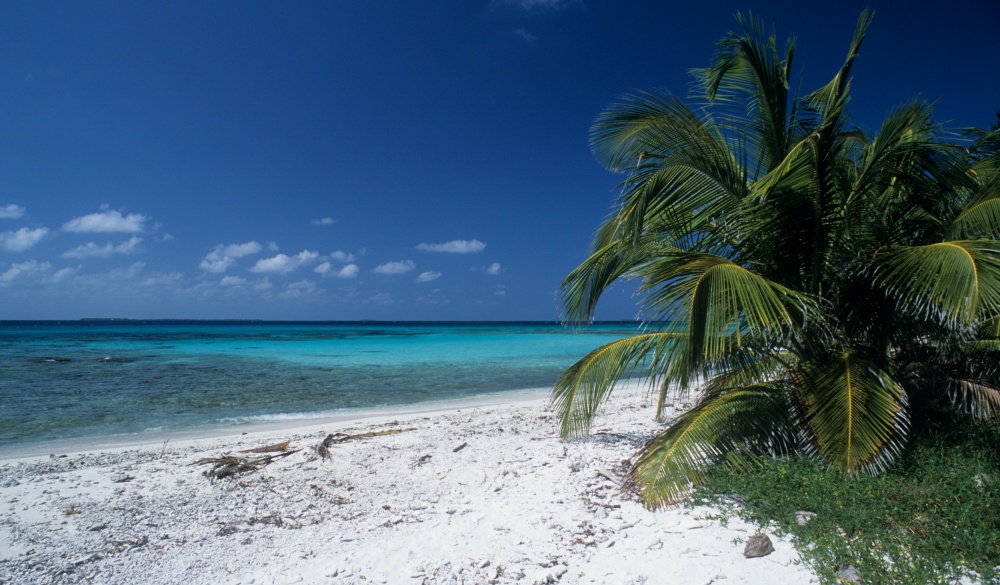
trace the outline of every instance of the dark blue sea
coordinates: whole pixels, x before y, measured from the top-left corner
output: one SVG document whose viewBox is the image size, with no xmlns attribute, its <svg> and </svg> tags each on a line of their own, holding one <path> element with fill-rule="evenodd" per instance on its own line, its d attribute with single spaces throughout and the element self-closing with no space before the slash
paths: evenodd
<svg viewBox="0 0 1000 585">
<path fill-rule="evenodd" d="M 416 323 L 141 321 L 98 320 L 54 322 L 0 322 L 0 449 L 75 438 L 124 437 L 141 440 L 142 436 L 258 422 L 336 416 L 366 409 L 396 407 L 530 389 L 549 389 L 562 371 L 595 347 L 637 332 L 637 323 L 602 323 L 578 330 L 555 323 Z"/>
</svg>

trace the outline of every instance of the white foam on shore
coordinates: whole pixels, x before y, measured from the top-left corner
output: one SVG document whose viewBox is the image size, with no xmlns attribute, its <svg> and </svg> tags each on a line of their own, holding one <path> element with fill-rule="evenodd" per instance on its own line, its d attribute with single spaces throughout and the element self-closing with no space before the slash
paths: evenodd
<svg viewBox="0 0 1000 585">
<path fill-rule="evenodd" d="M 221 419 L 215 422 L 184 429 L 151 428 L 139 433 L 129 433 L 50 440 L 6 446 L 0 454 L 0 461 L 14 460 L 46 455 L 112 450 L 161 444 L 166 441 L 219 438 L 266 431 L 294 431 L 301 428 L 334 423 L 358 422 L 389 417 L 435 414 L 460 409 L 529 402 L 546 403 L 551 391 L 546 388 L 536 388 L 477 395 L 464 398 L 367 408 L 341 409 L 330 411 L 294 413 L 281 413 Z"/>
</svg>

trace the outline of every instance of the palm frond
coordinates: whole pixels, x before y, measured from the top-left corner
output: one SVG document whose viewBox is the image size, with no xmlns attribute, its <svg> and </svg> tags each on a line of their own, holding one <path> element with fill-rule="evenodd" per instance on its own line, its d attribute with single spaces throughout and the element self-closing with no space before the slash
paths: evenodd
<svg viewBox="0 0 1000 585">
<path fill-rule="evenodd" d="M 904 443 L 909 424 L 906 412 L 906 395 L 902 387 L 884 370 L 864 355 L 850 350 L 804 362 L 798 371 L 797 391 L 804 408 L 803 419 L 810 438 L 811 450 L 837 470 L 854 476 L 861 471 L 876 472 L 881 470 L 898 454 Z"/>
<path fill-rule="evenodd" d="M 690 358 L 693 364 L 707 364 L 722 357 L 735 346 L 740 346 L 743 335 L 762 336 L 767 332 L 785 332 L 804 319 L 803 313 L 813 311 L 814 303 L 812 299 L 769 280 L 724 257 L 702 253 L 677 252 L 661 257 L 658 262 L 642 266 L 636 272 L 645 279 L 641 289 L 649 292 L 645 303 L 651 319 L 684 324 L 688 329 Z"/>
<path fill-rule="evenodd" d="M 989 182 L 985 184 L 977 195 L 954 219 L 949 230 L 949 235 L 956 238 L 1000 238 L 1000 173 Z"/>
<path fill-rule="evenodd" d="M 573 365 L 562 374 L 555 384 L 551 401 L 560 419 L 560 432 L 563 437 L 575 436 L 586 432 L 599 408 L 608 398 L 617 382 L 630 376 L 648 358 L 654 364 L 664 363 L 662 354 L 667 354 L 678 340 L 677 335 L 670 333 L 655 332 L 633 336 L 612 342 L 594 350 Z M 670 365 L 668 358 L 666 368 Z"/>
<path fill-rule="evenodd" d="M 648 236 L 635 243 L 613 240 L 597 249 L 582 263 L 565 278 L 561 286 L 561 295 L 565 318 L 572 322 L 588 322 L 592 317 L 600 298 L 604 291 L 619 279 L 633 273 L 639 266 L 660 255 L 673 252 L 675 249 L 663 243 L 654 237 Z"/>
<path fill-rule="evenodd" d="M 730 458 L 739 460 L 755 453 L 783 454 L 794 444 L 787 393 L 781 386 L 756 385 L 747 387 L 723 389 L 705 395 L 697 405 L 684 413 L 668 428 L 649 441 L 643 448 L 627 477 L 623 488 L 636 492 L 646 506 L 653 509 L 674 504 L 687 494 L 691 486 L 702 482 L 706 468 Z"/>
<path fill-rule="evenodd" d="M 946 392 L 957 407 L 978 419 L 988 419 L 995 415 L 1000 409 L 1000 389 L 996 385 L 977 379 L 953 378 L 948 381 Z"/>
<path fill-rule="evenodd" d="M 794 43 L 789 38 L 783 55 L 779 53 L 774 33 L 766 34 L 762 20 L 737 13 L 736 18 L 742 29 L 742 33 L 731 33 L 718 43 L 718 49 L 710 66 L 704 69 L 695 69 L 691 72 L 700 82 L 705 96 L 710 103 L 734 101 L 743 98 L 755 111 L 750 118 L 755 123 L 748 133 L 748 139 L 760 148 L 752 148 L 750 164 L 768 171 L 776 161 L 782 160 L 790 140 L 788 115 L 789 101 L 790 74 L 794 52 Z"/>
<path fill-rule="evenodd" d="M 877 263 L 876 279 L 902 301 L 904 309 L 927 319 L 956 324 L 972 322 L 981 317 L 1000 313 L 1000 242 L 993 240 L 965 240 L 934 243 L 930 245 L 893 248 L 882 254 Z"/>
</svg>

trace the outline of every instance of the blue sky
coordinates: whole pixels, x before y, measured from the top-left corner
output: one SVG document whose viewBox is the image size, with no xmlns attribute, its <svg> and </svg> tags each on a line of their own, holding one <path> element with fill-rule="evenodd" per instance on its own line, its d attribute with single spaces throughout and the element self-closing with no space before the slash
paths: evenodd
<svg viewBox="0 0 1000 585">
<path fill-rule="evenodd" d="M 0 3 L 0 319 L 71 319 L 85 317 L 310 319 L 559 319 L 556 290 L 562 277 L 584 258 L 591 235 L 612 204 L 620 178 L 600 168 L 586 141 L 592 119 L 624 92 L 662 88 L 686 96 L 690 69 L 708 64 L 715 42 L 735 26 L 734 13 L 748 8 L 797 42 L 796 66 L 809 90 L 827 81 L 840 65 L 860 10 L 870 4 L 877 15 L 854 71 L 853 111 L 857 125 L 872 130 L 894 105 L 918 95 L 937 103 L 937 118 L 955 127 L 989 125 L 1000 107 L 1000 76 L 996 72 L 996 32 L 1000 27 L 1000 7 L 995 0 L 939 2 L 656 2 L 576 0 L 332 0 L 321 2 L 49 2 L 39 0 Z M 637 314 L 629 288 L 609 292 L 597 317 L 628 320 Z"/>
</svg>

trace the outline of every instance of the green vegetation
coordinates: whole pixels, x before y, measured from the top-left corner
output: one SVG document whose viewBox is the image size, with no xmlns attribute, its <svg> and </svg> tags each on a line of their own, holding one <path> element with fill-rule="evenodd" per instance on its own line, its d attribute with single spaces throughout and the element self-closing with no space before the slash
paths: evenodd
<svg viewBox="0 0 1000 585">
<path fill-rule="evenodd" d="M 953 584 L 959 574 L 975 571 L 983 583 L 1000 583 L 1000 454 L 995 447 L 1000 441 L 1000 425 L 962 421 L 944 412 L 937 412 L 938 418 L 893 468 L 881 475 L 852 478 L 831 471 L 814 459 L 798 456 L 783 460 L 762 460 L 749 471 L 718 468 L 709 474 L 705 483 L 692 501 L 725 505 L 733 499 L 719 498 L 718 494 L 738 494 L 746 503 L 734 510 L 747 519 L 792 535 L 804 562 L 816 570 L 823 583 L 836 584 L 835 568 L 854 565 L 866 584 L 932 583 Z M 796 523 L 798 511 L 816 512 L 816 516 L 802 527 Z"/>
<path fill-rule="evenodd" d="M 626 481 L 651 508 L 678 502 L 720 465 L 756 474 L 784 469 L 802 481 L 826 468 L 848 490 L 879 492 L 896 476 L 873 477 L 888 469 L 944 469 L 923 446 L 934 436 L 925 413 L 935 404 L 948 404 L 968 421 L 991 419 L 1000 405 L 1000 155 L 994 147 L 998 131 L 975 131 L 976 143 L 963 142 L 934 122 L 930 105 L 912 100 L 889 113 L 876 133 L 867 134 L 849 124 L 851 70 L 872 20 L 863 12 L 842 65 L 828 84 L 802 96 L 792 75 L 794 46 L 790 40 L 783 49 L 759 21 L 738 16 L 742 31 L 723 38 L 708 68 L 693 70 L 698 89 L 691 105 L 667 93 L 628 95 L 599 116 L 592 129 L 591 148 L 609 170 L 625 174 L 617 207 L 597 231 L 590 256 L 563 281 L 562 296 L 567 321 L 590 321 L 602 293 L 621 279 L 637 280 L 646 332 L 596 349 L 562 374 L 552 393 L 564 437 L 588 431 L 594 415 L 621 379 L 638 376 L 648 378 L 661 408 L 674 393 L 697 392 L 695 405 L 641 449 Z M 912 517 L 893 520 L 918 531 L 920 523 Z M 830 495 L 824 511 L 849 504 Z M 767 460 L 790 456 L 789 463 L 775 467 Z M 975 493 L 961 488 L 953 496 L 964 499 Z"/>
</svg>

